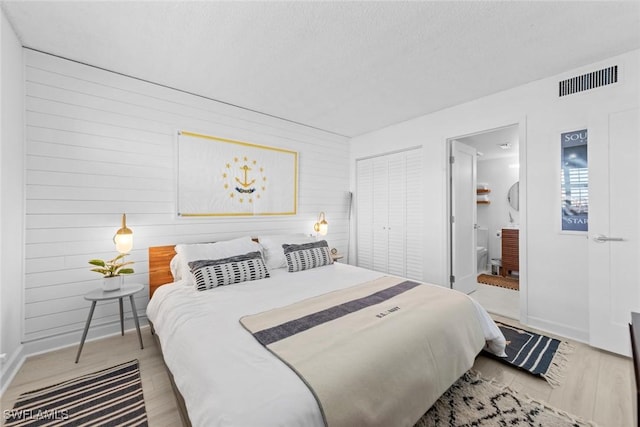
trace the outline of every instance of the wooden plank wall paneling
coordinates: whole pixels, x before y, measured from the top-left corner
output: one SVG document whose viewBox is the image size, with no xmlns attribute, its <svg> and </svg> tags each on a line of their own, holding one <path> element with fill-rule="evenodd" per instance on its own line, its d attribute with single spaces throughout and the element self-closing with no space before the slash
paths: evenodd
<svg viewBox="0 0 640 427">
<path fill-rule="evenodd" d="M 134 248 L 129 258 L 134 261 L 135 274 L 125 281 L 148 284 L 148 247 L 187 242 L 218 241 L 245 235 L 254 236 L 295 232 L 310 233 L 319 212 L 325 211 L 330 225 L 327 241 L 346 254 L 348 233 L 348 138 L 320 131 L 49 55 L 25 49 L 26 71 L 26 259 L 24 341 L 31 342 L 66 334 L 80 335 L 90 306 L 82 295 L 100 285 L 100 276 L 89 271 L 88 259 L 111 257 L 116 253 L 111 238 L 120 224 L 121 213 L 126 212 L 128 225 L 134 232 Z M 299 151 L 299 203 L 297 216 L 241 218 L 176 218 L 176 132 L 182 129 Z M 117 304 L 101 304 L 96 309 L 94 324 L 117 323 Z M 144 315 L 149 293 L 147 288 L 135 299 L 140 315 Z"/>
</svg>

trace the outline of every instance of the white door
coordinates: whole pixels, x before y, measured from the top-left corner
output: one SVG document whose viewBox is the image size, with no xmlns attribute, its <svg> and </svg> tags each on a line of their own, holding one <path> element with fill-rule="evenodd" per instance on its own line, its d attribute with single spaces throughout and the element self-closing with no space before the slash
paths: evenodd
<svg viewBox="0 0 640 427">
<path fill-rule="evenodd" d="M 477 286 L 476 214 L 477 210 L 476 178 L 477 174 L 476 167 L 477 160 L 475 148 L 466 145 L 454 140 L 451 144 L 451 258 L 451 287 L 467 294 L 476 290 Z"/>
<path fill-rule="evenodd" d="M 388 267 L 387 272 L 391 274 L 406 277 L 406 244 L 405 240 L 406 204 L 407 197 L 406 166 L 405 162 L 406 154 L 403 152 L 394 154 L 388 156 L 388 224 L 387 228 L 388 248 Z"/>
<path fill-rule="evenodd" d="M 635 109 L 608 115 L 608 123 L 600 123 L 593 139 L 589 130 L 589 215 L 589 329 L 591 345 L 621 354 L 630 355 L 629 333 L 630 311 L 640 311 L 640 119 L 640 109 Z M 596 145 L 596 137 L 605 142 L 608 136 L 608 150 L 605 143 Z"/>
<path fill-rule="evenodd" d="M 405 276 L 410 279 L 419 280 L 424 280 L 424 271 L 425 267 L 423 245 L 423 207 L 425 194 L 424 187 L 422 160 L 422 153 L 419 149 L 406 153 L 405 157 L 406 175 L 406 183 L 405 188 L 406 198 L 404 211 L 405 215 Z"/>
<path fill-rule="evenodd" d="M 388 229 L 389 219 L 388 214 L 389 204 L 388 161 L 388 156 L 381 156 L 373 159 L 373 200 L 374 202 L 372 210 L 373 214 L 373 243 L 373 270 L 383 272 L 388 272 Z"/>
<path fill-rule="evenodd" d="M 423 280 L 424 256 L 422 248 L 423 198 L 424 189 L 422 170 L 422 156 L 420 148 L 356 161 L 356 242 L 357 266 L 418 280 Z"/>
<path fill-rule="evenodd" d="M 373 159 L 357 160 L 356 172 L 357 176 L 356 181 L 356 242 L 357 246 L 356 251 L 356 261 L 358 266 L 369 269 L 373 269 L 373 217 L 374 197 L 373 174 Z"/>
</svg>

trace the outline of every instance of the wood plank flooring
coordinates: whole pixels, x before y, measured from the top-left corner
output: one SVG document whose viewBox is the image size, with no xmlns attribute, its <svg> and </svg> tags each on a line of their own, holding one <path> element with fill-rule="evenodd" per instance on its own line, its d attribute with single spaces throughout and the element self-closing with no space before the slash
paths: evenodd
<svg viewBox="0 0 640 427">
<path fill-rule="evenodd" d="M 553 388 L 545 381 L 482 355 L 478 356 L 473 368 L 487 378 L 493 378 L 519 392 L 585 419 L 590 420 L 603 427 L 635 427 L 635 389 L 631 359 L 605 352 L 580 343 L 573 343 L 575 350 L 564 373 L 564 378 L 560 386 Z M 142 329 L 145 348 L 140 351 L 135 330 L 129 331 L 123 336 L 115 336 L 86 343 L 79 364 L 74 363 L 77 347 L 71 347 L 31 357 L 25 362 L 2 398 L 1 409 L 10 409 L 20 393 L 46 386 L 134 359 L 139 361 L 147 413 L 150 427 L 172 427 L 181 425 L 176 405 L 158 348 L 147 327 Z M 517 325 L 512 319 L 495 316 L 496 320 Z"/>
<path fill-rule="evenodd" d="M 145 404 L 150 427 L 175 427 L 181 424 L 174 397 L 159 348 L 150 333 L 150 327 L 141 327 L 144 349 L 140 349 L 137 334 L 135 329 L 126 332 L 124 336 L 118 335 L 85 343 L 78 365 L 74 363 L 78 347 L 73 346 L 28 358 L 23 365 L 1 399 L 1 410 L 12 408 L 18 396 L 22 393 L 57 383 L 138 358 Z"/>
<path fill-rule="evenodd" d="M 584 419 L 593 422 L 602 427 L 636 427 L 635 412 L 635 386 L 632 359 L 594 348 L 582 343 L 569 341 L 576 348 L 569 357 L 569 362 L 563 372 L 563 377 L 560 386 L 553 388 L 545 381 L 481 354 L 476 360 L 474 368 L 487 378 L 493 378 L 518 392 Z M 516 320 L 491 314 L 495 320 L 516 326 L 521 326 Z M 545 334 L 563 340 L 561 337 L 525 326 L 529 330 Z"/>
</svg>

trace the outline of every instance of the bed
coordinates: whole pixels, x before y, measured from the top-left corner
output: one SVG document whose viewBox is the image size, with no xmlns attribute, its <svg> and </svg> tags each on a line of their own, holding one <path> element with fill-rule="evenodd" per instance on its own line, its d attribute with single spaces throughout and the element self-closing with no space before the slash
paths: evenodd
<svg viewBox="0 0 640 427">
<path fill-rule="evenodd" d="M 178 400 L 184 404 L 183 423 L 196 426 L 294 426 L 391 425 L 413 425 L 444 391 L 473 365 L 474 357 L 484 348 L 497 355 L 504 355 L 504 337 L 484 309 L 467 296 L 439 286 L 419 283 L 344 264 L 331 262 L 328 250 L 300 235 L 249 239 L 237 239 L 226 249 L 206 255 L 202 247 L 194 251 L 187 245 L 176 245 L 177 256 L 171 247 L 150 248 L 150 299 L 147 314 L 161 347 L 165 363 L 175 384 Z M 339 316 L 352 320 L 368 310 L 387 325 L 402 317 L 416 323 L 414 313 L 421 311 L 432 319 L 422 327 L 402 326 L 402 333 L 392 332 L 388 352 L 378 339 L 362 338 L 355 350 L 351 343 L 359 339 L 344 339 L 351 325 L 328 329 L 336 320 L 309 328 L 325 334 L 309 338 L 295 361 L 282 354 L 271 344 L 265 345 L 257 338 L 265 328 L 259 325 L 290 324 L 276 320 L 291 315 L 286 310 L 293 310 L 293 319 L 316 316 L 318 307 L 344 306 L 325 299 L 344 301 L 361 300 L 354 291 L 366 297 L 400 287 L 404 300 L 393 299 Z M 213 259 L 226 255 L 235 261 L 234 254 L 257 253 L 269 276 L 198 291 L 199 282 L 195 274 L 190 275 L 189 263 L 205 256 Z M 291 273 L 290 255 L 310 246 L 321 253 L 320 258 L 309 258 L 305 267 Z M 437 300 L 430 309 L 410 308 L 410 304 L 422 306 L 415 289 Z M 335 336 L 348 346 L 330 354 L 328 339 Z M 464 310 L 446 308 L 449 299 L 465 306 Z M 289 255 L 281 253 L 282 242 L 291 242 L 292 251 Z M 312 370 L 297 364 L 315 357 Z M 355 327 L 375 334 L 378 327 Z M 407 344 L 399 341 L 403 335 L 409 335 Z M 420 331 L 419 340 L 410 332 L 414 330 Z M 318 343 L 323 350 L 309 349 Z M 366 347 L 370 343 L 375 344 L 373 352 Z M 326 253 L 330 260 L 318 261 Z M 310 333 L 306 330 L 293 338 Z"/>
</svg>

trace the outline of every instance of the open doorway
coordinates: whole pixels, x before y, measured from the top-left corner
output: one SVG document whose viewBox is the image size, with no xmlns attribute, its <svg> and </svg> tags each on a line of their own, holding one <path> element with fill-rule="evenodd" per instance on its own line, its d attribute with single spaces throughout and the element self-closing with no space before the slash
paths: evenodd
<svg viewBox="0 0 640 427">
<path fill-rule="evenodd" d="M 459 254 L 471 252 L 475 255 L 473 269 L 475 280 L 472 288 L 467 284 L 464 291 L 479 302 L 489 312 L 516 319 L 520 318 L 519 272 L 519 229 L 520 223 L 519 170 L 519 124 L 513 125 L 456 138 L 449 141 L 451 153 L 458 152 L 461 146 L 470 148 L 476 152 L 475 166 L 467 166 L 452 157 L 451 178 L 451 213 L 467 211 L 476 213 L 472 223 L 474 236 L 466 239 L 458 237 L 465 234 L 460 232 L 465 225 L 452 216 L 451 227 L 451 266 L 452 288 L 456 288 L 456 282 L 462 263 Z M 475 173 L 473 200 L 466 198 L 460 202 L 461 185 L 469 185 L 469 181 L 460 178 Z M 463 170 L 472 167 L 472 171 Z"/>
</svg>

